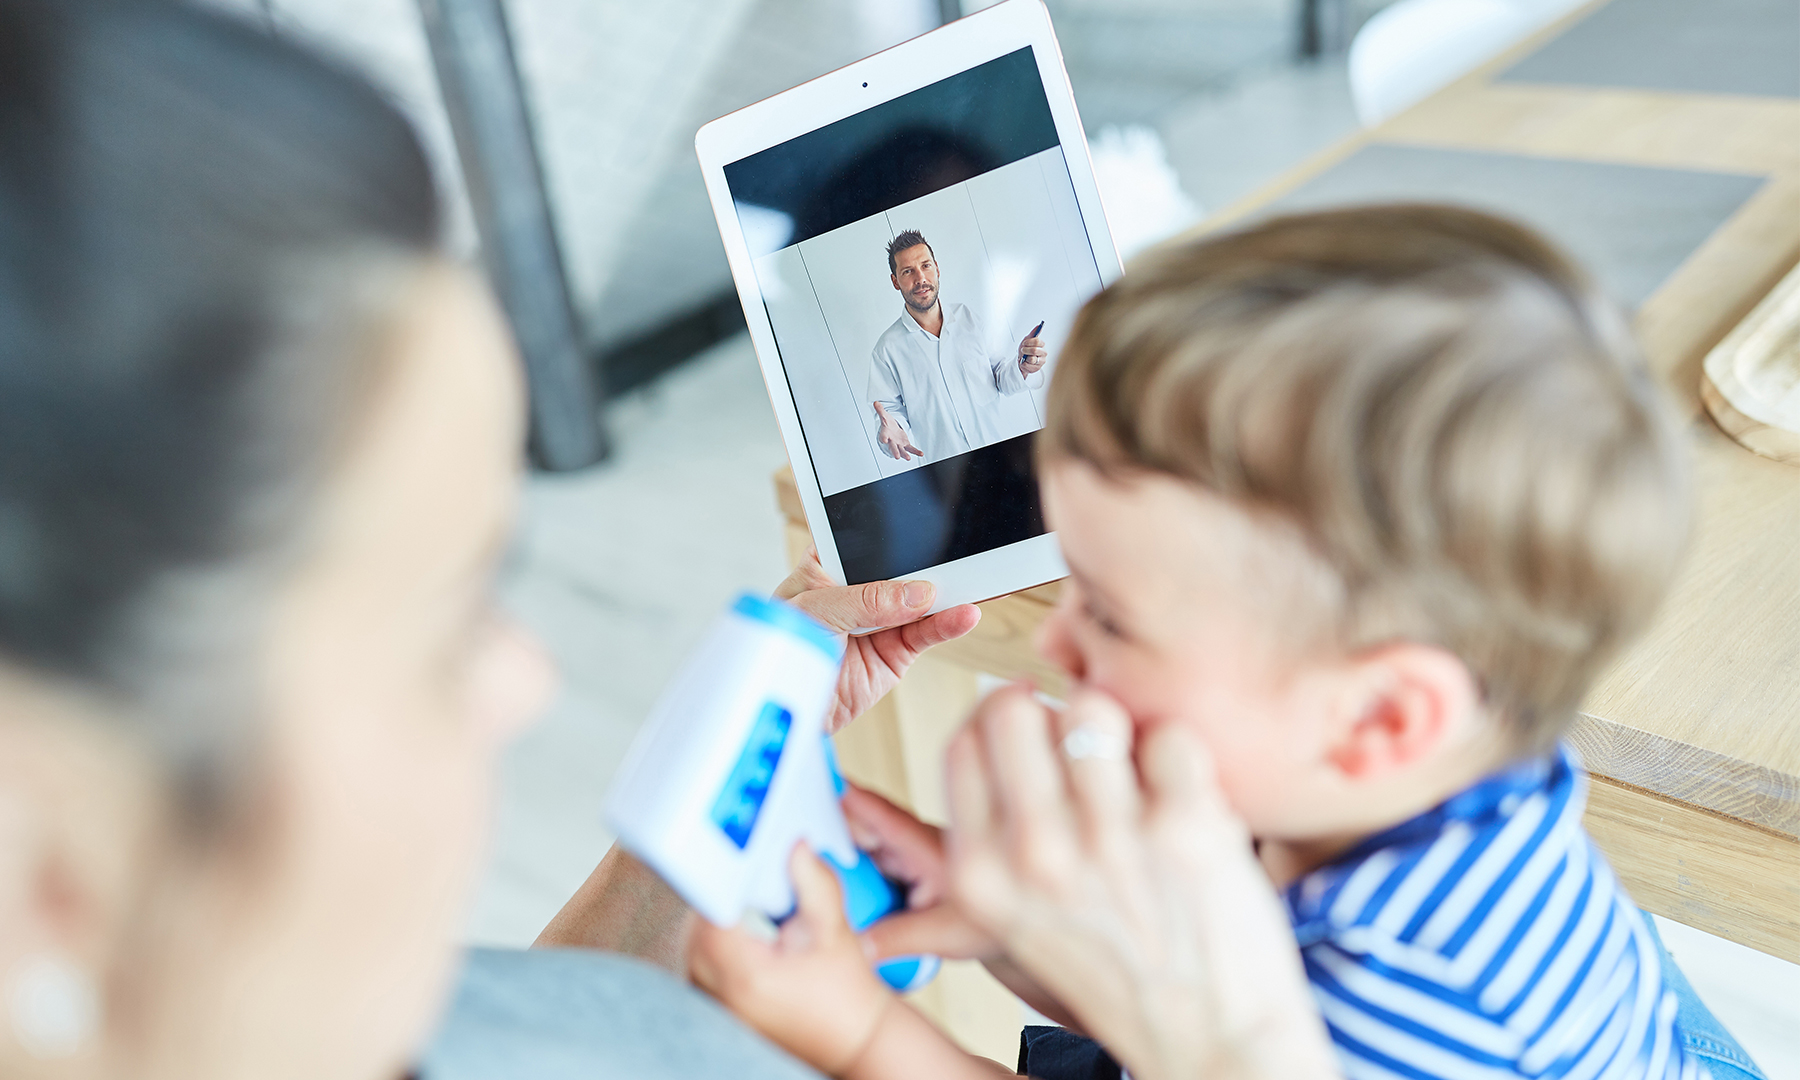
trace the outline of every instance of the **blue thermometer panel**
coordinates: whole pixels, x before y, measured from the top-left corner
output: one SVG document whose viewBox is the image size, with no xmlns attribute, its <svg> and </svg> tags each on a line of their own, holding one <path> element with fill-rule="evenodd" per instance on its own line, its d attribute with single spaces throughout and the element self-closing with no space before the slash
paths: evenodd
<svg viewBox="0 0 1800 1080">
<path fill-rule="evenodd" d="M 744 849 L 748 843 L 781 757 L 792 722 L 791 711 L 769 701 L 762 708 L 732 770 L 712 806 L 711 819 L 739 849 Z"/>
</svg>

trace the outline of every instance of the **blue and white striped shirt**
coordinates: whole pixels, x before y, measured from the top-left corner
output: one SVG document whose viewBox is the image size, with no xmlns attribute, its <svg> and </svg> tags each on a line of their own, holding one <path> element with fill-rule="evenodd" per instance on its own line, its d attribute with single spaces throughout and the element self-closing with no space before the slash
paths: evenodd
<svg viewBox="0 0 1800 1080">
<path fill-rule="evenodd" d="M 1567 749 L 1496 773 L 1416 818 L 1369 838 L 1339 859 L 1293 882 L 1284 895 L 1313 989 L 1349 1080 L 1552 1078 L 1563 1080 L 1703 1080 L 1708 1072 L 1684 1050 L 1676 1022 L 1677 998 L 1664 984 L 1658 949 L 1644 922 L 1581 825 L 1588 784 L 1580 767 Z"/>
</svg>

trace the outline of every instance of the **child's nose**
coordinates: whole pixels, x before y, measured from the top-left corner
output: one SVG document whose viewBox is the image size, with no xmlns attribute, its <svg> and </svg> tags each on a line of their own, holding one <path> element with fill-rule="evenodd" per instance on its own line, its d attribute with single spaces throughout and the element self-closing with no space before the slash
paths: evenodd
<svg viewBox="0 0 1800 1080">
<path fill-rule="evenodd" d="M 1073 682 L 1082 682 L 1086 674 L 1085 660 L 1071 629 L 1072 618 L 1069 599 L 1065 596 L 1039 626 L 1035 634 L 1034 646 L 1037 652 L 1067 672 Z"/>
</svg>

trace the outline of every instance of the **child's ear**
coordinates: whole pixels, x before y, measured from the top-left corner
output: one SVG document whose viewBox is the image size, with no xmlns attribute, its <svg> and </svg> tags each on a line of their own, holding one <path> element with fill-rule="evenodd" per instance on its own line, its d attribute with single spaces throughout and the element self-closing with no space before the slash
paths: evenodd
<svg viewBox="0 0 1800 1080">
<path fill-rule="evenodd" d="M 1480 713 L 1480 696 L 1473 677 L 1461 659 L 1441 648 L 1416 643 L 1404 642 L 1381 645 L 1358 654 L 1351 661 L 1344 712 L 1328 754 L 1332 763 L 1347 779 L 1362 781 L 1404 771 L 1436 756 L 1446 743 L 1459 738 Z"/>
</svg>

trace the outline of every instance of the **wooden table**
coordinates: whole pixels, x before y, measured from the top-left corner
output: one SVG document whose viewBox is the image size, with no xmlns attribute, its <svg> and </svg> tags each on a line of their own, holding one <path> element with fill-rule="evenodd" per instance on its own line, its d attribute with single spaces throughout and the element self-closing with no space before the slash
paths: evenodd
<svg viewBox="0 0 1800 1080">
<path fill-rule="evenodd" d="M 1649 632 L 1600 680 L 1571 736 L 1594 775 L 1587 824 L 1636 899 L 1647 910 L 1800 963 L 1800 470 L 1750 455 L 1719 432 L 1699 407 L 1697 389 L 1703 357 L 1800 258 L 1800 100 L 1504 83 L 1494 76 L 1591 9 L 1583 9 L 1379 127 L 1358 133 L 1203 224 L 1210 231 L 1244 219 L 1369 144 L 1463 149 L 1559 159 L 1765 175 L 1768 179 L 1637 309 L 1635 325 L 1650 361 L 1688 421 L 1700 507 L 1697 533 L 1679 581 Z M 1051 585 L 986 603 L 982 623 L 968 639 L 937 648 L 874 713 L 840 735 L 840 751 L 852 775 L 932 818 L 944 813 L 940 751 L 976 697 L 984 673 L 1008 679 L 1029 675 L 1054 694 L 1067 680 L 1032 650 L 1031 636 L 1058 594 Z M 943 1000 L 925 1002 L 965 1044 L 1006 1060 L 1000 1010 L 1015 1009 L 960 975 L 937 989 Z M 796 555 L 809 542 L 790 473 L 777 482 Z"/>
</svg>

